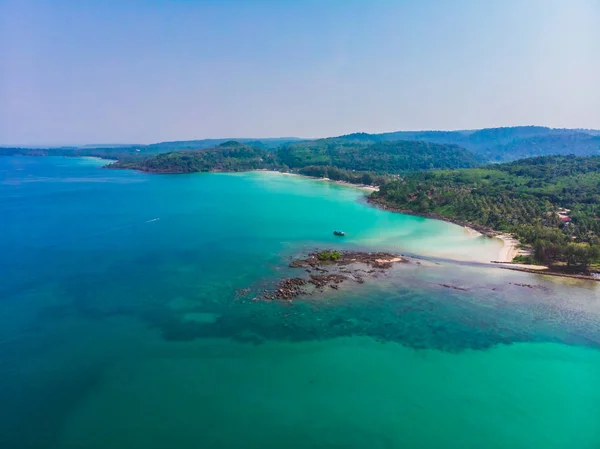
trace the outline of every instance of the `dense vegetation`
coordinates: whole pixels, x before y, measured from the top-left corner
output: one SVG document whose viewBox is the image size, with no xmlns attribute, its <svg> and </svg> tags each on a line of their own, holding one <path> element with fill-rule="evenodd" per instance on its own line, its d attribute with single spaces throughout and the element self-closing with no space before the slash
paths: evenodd
<svg viewBox="0 0 600 449">
<path fill-rule="evenodd" d="M 557 129 L 535 126 L 522 126 L 517 127 L 492 128 L 476 130 L 448 131 L 403 131 L 371 135 L 363 133 L 352 134 L 338 138 L 352 141 L 358 138 L 363 140 L 367 139 L 373 142 L 386 142 L 402 140 L 421 141 L 443 144 L 452 144 L 460 146 L 489 161 L 495 162 L 510 161 L 534 156 L 555 155 L 572 155 L 589 156 L 600 155 L 600 131 L 594 130 L 572 129 Z"/>
<path fill-rule="evenodd" d="M 207 139 L 183 141 L 177 141 L 163 142 L 152 144 L 145 146 L 145 150 L 153 152 L 167 152 L 187 150 L 208 149 L 228 142 L 235 141 L 263 149 L 275 149 L 283 145 L 299 141 L 302 139 L 291 137 L 282 137 L 280 138 L 267 138 L 263 139 L 249 138 L 238 138 L 234 139 L 230 138 L 218 139 Z"/>
<path fill-rule="evenodd" d="M 387 175 L 383 175 L 371 172 L 358 172 L 350 170 L 344 170 L 336 167 L 318 165 L 320 166 L 309 166 L 298 169 L 297 172 L 302 175 L 320 178 L 327 178 L 336 181 L 342 181 L 354 184 L 375 185 L 379 185 L 383 184 L 391 179 L 391 176 Z"/>
<path fill-rule="evenodd" d="M 531 157 L 549 155 L 570 155 L 589 156 L 600 155 L 600 136 L 591 136 L 587 134 L 579 132 L 574 132 L 564 133 L 560 132 L 538 136 L 534 136 L 513 141 L 501 145 L 489 147 L 484 147 L 477 151 L 482 157 L 492 161 L 508 161 Z"/>
<path fill-rule="evenodd" d="M 469 167 L 477 165 L 480 161 L 466 150 L 455 146 L 415 142 L 373 143 L 338 141 L 334 139 L 324 139 L 314 142 L 308 142 L 284 146 L 276 151 L 271 151 L 233 141 L 227 142 L 210 149 L 169 152 L 146 158 L 133 159 L 129 158 L 114 164 L 112 168 L 133 168 L 150 172 L 175 173 L 185 173 L 201 171 L 235 171 L 257 169 L 270 169 L 293 170 L 309 176 L 321 177 L 361 184 L 380 184 L 388 180 L 384 175 L 436 168 L 448 168 Z"/>
<path fill-rule="evenodd" d="M 338 251 L 333 251 L 325 250 L 327 251 L 322 251 L 317 253 L 316 256 L 319 261 L 334 261 L 338 260 L 341 256 L 341 253 Z"/>
<path fill-rule="evenodd" d="M 434 171 L 409 175 L 383 185 L 378 192 L 374 193 L 373 200 L 401 209 L 424 214 L 433 214 L 447 218 L 514 233 L 525 243 L 532 246 L 534 260 L 553 265 L 563 265 L 577 269 L 587 269 L 590 263 L 597 262 L 600 257 L 600 157 L 548 156 L 472 169 Z M 560 216 L 561 208 L 569 209 Z"/>
<path fill-rule="evenodd" d="M 133 160 L 154 155 L 176 151 L 208 149 L 232 141 L 232 139 L 204 139 L 200 140 L 161 142 L 148 145 L 141 144 L 129 145 L 93 145 L 40 148 L 13 147 L 0 147 L 0 156 L 42 156 L 75 157 L 90 156 L 116 160 Z M 238 139 L 239 142 L 258 148 L 269 150 L 273 150 L 283 145 L 298 141 L 301 139 L 289 137 L 291 138 L 269 138 L 260 140 L 254 139 Z"/>
<path fill-rule="evenodd" d="M 281 163 L 293 169 L 311 166 L 332 166 L 344 170 L 367 171 L 379 173 L 395 173 L 442 168 L 455 168 L 474 167 L 484 162 L 466 150 L 454 145 L 443 145 L 417 141 L 374 142 L 367 138 L 361 139 L 359 135 L 352 139 L 344 138 L 340 139 L 334 138 L 300 143 L 284 146 L 276 152 Z"/>
<path fill-rule="evenodd" d="M 111 160 L 133 159 L 142 156 L 141 151 L 136 147 L 89 147 L 75 148 L 71 147 L 51 148 L 31 148 L 9 147 L 0 148 L 0 156 L 44 156 L 67 157 L 98 157 Z"/>
<path fill-rule="evenodd" d="M 474 154 L 477 161 L 499 162 L 510 161 L 534 156 L 555 155 L 570 155 L 591 156 L 600 155 L 600 131 L 580 129 L 555 129 L 537 126 L 493 128 L 475 130 L 445 131 L 402 131 L 378 134 L 356 133 L 333 138 L 316 140 L 304 140 L 292 137 L 257 139 L 234 139 L 242 143 L 266 150 L 281 150 L 283 157 L 289 157 L 291 162 L 295 161 L 296 157 L 305 158 L 301 153 L 310 149 L 319 155 L 314 162 L 304 161 L 301 165 L 335 165 L 339 168 L 356 169 L 355 167 L 342 167 L 334 161 L 336 152 L 346 153 L 350 150 L 361 153 L 360 162 L 368 165 L 362 170 L 373 171 L 380 171 L 381 161 L 375 156 L 368 158 L 364 148 L 377 144 L 402 142 L 398 147 L 384 146 L 370 148 L 373 152 L 381 151 L 392 165 L 397 161 L 399 165 L 392 170 L 418 170 L 434 168 L 458 168 L 466 165 L 454 165 L 451 155 L 449 160 L 440 160 L 438 164 L 434 161 L 415 161 L 415 167 L 403 168 L 407 162 L 402 161 L 401 152 L 411 150 L 406 141 L 458 146 Z M 197 140 L 163 142 L 147 145 L 89 145 L 77 147 L 47 148 L 0 148 L 0 155 L 16 155 L 95 156 L 121 160 L 176 151 L 210 149 L 233 139 L 203 139 Z M 433 158 L 436 160 L 438 151 L 434 149 Z M 399 151 L 395 156 L 389 156 L 392 151 Z"/>
<path fill-rule="evenodd" d="M 165 153 L 139 160 L 122 161 L 112 164 L 111 168 L 128 168 L 157 173 L 184 173 L 218 171 L 244 171 L 258 169 L 275 169 L 279 167 L 274 153 L 234 141 L 229 141 L 210 149 L 198 151 L 184 151 Z"/>
</svg>

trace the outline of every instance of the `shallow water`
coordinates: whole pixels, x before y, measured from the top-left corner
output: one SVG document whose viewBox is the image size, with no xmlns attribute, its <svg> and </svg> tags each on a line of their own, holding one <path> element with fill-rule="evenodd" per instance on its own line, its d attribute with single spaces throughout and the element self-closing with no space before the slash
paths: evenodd
<svg viewBox="0 0 600 449">
<path fill-rule="evenodd" d="M 288 258 L 314 247 L 365 247 L 465 259 L 494 259 L 501 243 L 471 236 L 460 227 L 432 220 L 379 211 L 363 203 L 364 192 L 323 182 L 269 173 L 162 176 L 101 169 L 99 161 L 45 158 L 0 158 L 0 399 L 0 447 L 20 448 L 193 447 L 243 447 L 596 448 L 600 446 L 600 304 L 598 283 L 552 278 L 491 268 L 426 261 L 397 267 L 379 280 L 287 304 L 240 300 L 237 289 L 257 288 L 288 273 Z M 330 232 L 343 227 L 348 237 L 339 240 Z"/>
</svg>

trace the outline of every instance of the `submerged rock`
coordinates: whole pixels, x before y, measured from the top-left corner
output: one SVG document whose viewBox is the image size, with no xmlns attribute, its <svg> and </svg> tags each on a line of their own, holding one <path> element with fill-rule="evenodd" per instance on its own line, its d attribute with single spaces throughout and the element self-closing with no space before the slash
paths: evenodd
<svg viewBox="0 0 600 449">
<path fill-rule="evenodd" d="M 263 292 L 263 298 L 270 300 L 278 299 L 283 300 L 290 300 L 299 296 L 311 293 L 316 289 L 322 292 L 327 286 L 337 291 L 343 282 L 350 280 L 360 284 L 365 283 L 365 277 L 375 278 L 377 273 L 383 273 L 397 263 L 408 263 L 407 259 L 396 254 L 383 252 L 370 252 L 325 250 L 312 252 L 305 258 L 292 260 L 289 264 L 289 268 L 303 268 L 309 278 L 292 277 L 279 281 L 274 290 Z"/>
<path fill-rule="evenodd" d="M 302 286 L 307 285 L 307 280 L 300 278 L 291 278 L 287 279 L 283 279 L 278 283 L 276 291 L 272 293 L 265 292 L 264 299 L 291 299 L 296 297 L 303 293 Z"/>
<path fill-rule="evenodd" d="M 345 276 L 338 274 L 330 274 L 326 275 L 310 275 L 310 279 L 309 282 L 319 288 L 324 287 L 328 285 L 335 285 L 339 284 L 349 278 Z"/>
</svg>

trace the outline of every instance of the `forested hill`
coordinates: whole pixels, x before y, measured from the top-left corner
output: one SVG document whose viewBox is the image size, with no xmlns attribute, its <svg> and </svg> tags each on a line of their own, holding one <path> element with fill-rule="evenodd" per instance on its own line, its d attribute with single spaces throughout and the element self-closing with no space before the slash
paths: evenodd
<svg viewBox="0 0 600 449">
<path fill-rule="evenodd" d="M 244 171 L 258 169 L 275 169 L 279 167 L 275 153 L 234 141 L 229 141 L 221 144 L 216 147 L 204 150 L 171 152 L 159 154 L 151 157 L 119 161 L 108 167 L 112 168 L 134 169 L 154 173 L 183 173 L 217 171 Z"/>
<path fill-rule="evenodd" d="M 535 258 L 542 262 L 586 267 L 592 261 L 597 261 L 600 256 L 600 157 L 553 156 L 527 159 L 505 164 L 498 164 L 482 168 L 455 170 L 443 170 L 409 174 L 399 180 L 385 184 L 372 197 L 373 202 L 400 209 L 423 214 L 433 214 L 447 218 L 514 233 L 525 243 L 533 245 Z M 558 213 L 561 208 L 570 209 L 560 217 Z"/>
<path fill-rule="evenodd" d="M 117 160 L 126 160 L 177 151 L 209 149 L 225 143 L 233 141 L 233 139 L 203 139 L 199 140 L 159 142 L 147 145 L 142 144 L 128 145 L 92 145 L 37 148 L 17 147 L 0 147 L 0 156 L 45 156 L 74 157 L 91 156 Z M 282 145 L 301 141 L 301 139 L 292 137 L 285 137 L 281 138 L 253 139 L 238 139 L 240 143 L 267 150 L 274 150 Z"/>
<path fill-rule="evenodd" d="M 219 145 L 229 142 L 234 141 L 260 148 L 273 150 L 283 145 L 296 142 L 303 140 L 295 137 L 281 137 L 279 138 L 234 138 L 208 139 L 181 141 L 175 141 L 161 142 L 148 145 L 143 148 L 148 152 L 155 152 L 155 153 L 187 150 L 206 149 L 213 148 Z"/>
<path fill-rule="evenodd" d="M 113 168 L 134 168 L 148 172 L 185 173 L 196 171 L 237 171 L 253 169 L 269 168 L 300 170 L 306 169 L 303 173 L 316 176 L 324 174 L 311 171 L 313 167 L 327 167 L 341 179 L 353 181 L 347 178 L 353 172 L 380 174 L 396 174 L 426 169 L 472 167 L 478 165 L 482 162 L 469 152 L 457 146 L 433 144 L 421 142 L 357 143 L 339 142 L 334 139 L 323 140 L 285 146 L 274 152 L 233 141 L 227 142 L 210 149 L 173 152 L 136 160 L 119 161 Z"/>
<path fill-rule="evenodd" d="M 535 126 L 521 126 L 517 127 L 491 128 L 476 130 L 448 131 L 403 131 L 379 134 L 357 133 L 339 137 L 348 141 L 363 140 L 368 140 L 372 142 L 385 142 L 402 140 L 421 141 L 443 144 L 454 144 L 462 147 L 491 162 L 510 161 L 534 156 L 557 155 L 564 155 L 595 156 L 600 155 L 600 131 L 579 129 L 557 129 Z"/>
<path fill-rule="evenodd" d="M 483 160 L 464 149 L 455 145 L 444 145 L 418 141 L 374 142 L 366 135 L 357 135 L 353 138 L 332 138 L 287 145 L 276 151 L 280 162 L 293 169 L 309 166 L 333 166 L 345 170 L 368 171 L 383 173 L 398 173 L 431 169 L 475 167 L 482 164 Z"/>
<path fill-rule="evenodd" d="M 478 160 L 489 162 L 505 162 L 535 156 L 573 154 L 583 156 L 591 156 L 600 155 L 600 131 L 581 129 L 558 129 L 536 126 L 521 126 L 473 130 L 445 131 L 402 131 L 378 134 L 356 133 L 338 137 L 315 140 L 303 140 L 293 137 L 257 139 L 209 139 L 161 142 L 148 145 L 88 145 L 76 147 L 48 148 L 0 148 L 0 155 L 55 156 L 95 156 L 116 159 L 122 159 L 178 151 L 209 149 L 232 140 L 261 149 L 275 151 L 288 148 L 298 153 L 310 148 L 314 149 L 320 157 L 336 148 L 340 151 L 345 151 L 353 145 L 355 151 L 362 151 L 368 146 L 390 142 L 418 141 L 442 145 L 455 145 L 474 153 Z M 380 149 L 389 154 L 390 147 L 370 147 L 370 151 Z M 409 148 L 405 142 L 396 148 Z M 439 165 L 438 168 L 446 167 L 451 169 L 452 165 Z M 417 165 L 427 165 L 417 161 Z M 336 155 L 329 154 L 330 159 Z M 452 164 L 452 161 L 441 162 Z"/>
<path fill-rule="evenodd" d="M 35 148 L 13 147 L 0 147 L 0 156 L 44 156 L 67 157 L 86 157 L 90 156 L 113 160 L 138 157 L 143 154 L 138 146 L 101 147 L 86 147 L 81 148 L 71 147 L 49 148 Z"/>
</svg>

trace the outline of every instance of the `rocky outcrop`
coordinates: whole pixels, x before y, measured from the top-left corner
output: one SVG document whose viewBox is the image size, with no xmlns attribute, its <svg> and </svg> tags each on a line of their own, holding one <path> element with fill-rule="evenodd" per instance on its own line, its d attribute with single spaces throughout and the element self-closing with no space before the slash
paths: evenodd
<svg viewBox="0 0 600 449">
<path fill-rule="evenodd" d="M 328 250 L 309 253 L 307 257 L 292 260 L 289 264 L 289 268 L 298 269 L 303 268 L 307 277 L 293 277 L 280 280 L 274 289 L 264 291 L 262 298 L 268 300 L 291 300 L 302 295 L 307 295 L 317 292 L 323 292 L 327 289 L 338 290 L 342 283 L 349 281 L 360 284 L 365 283 L 365 278 L 374 277 L 377 273 L 381 273 L 390 268 L 396 263 L 405 263 L 409 261 L 402 256 L 391 253 L 378 252 L 341 251 Z"/>
</svg>

